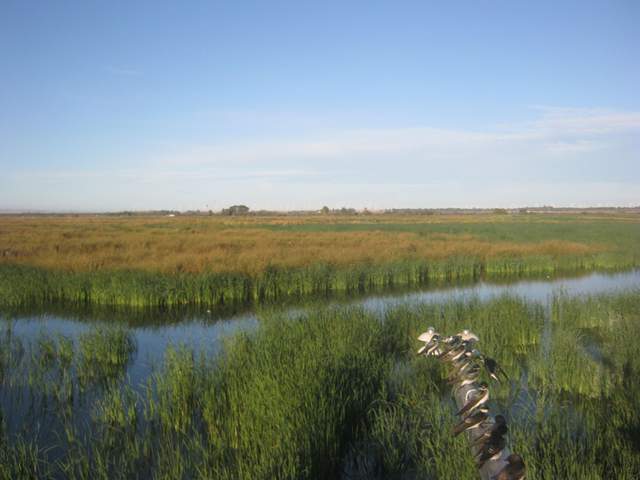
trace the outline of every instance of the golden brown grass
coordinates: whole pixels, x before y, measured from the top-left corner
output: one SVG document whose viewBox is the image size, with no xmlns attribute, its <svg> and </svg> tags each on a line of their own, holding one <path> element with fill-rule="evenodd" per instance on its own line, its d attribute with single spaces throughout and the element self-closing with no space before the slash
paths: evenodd
<svg viewBox="0 0 640 480">
<path fill-rule="evenodd" d="M 0 264 L 16 264 L 75 271 L 89 271 L 107 269 L 134 269 L 157 272 L 238 272 L 250 274 L 261 273 L 267 266 L 286 267 L 303 267 L 319 263 L 326 263 L 341 267 L 365 263 L 382 263 L 405 260 L 439 260 L 457 256 L 473 256 L 479 258 L 582 255 L 607 251 L 611 246 L 604 243 L 584 242 L 573 239 L 551 238 L 515 241 L 465 233 L 449 233 L 426 229 L 418 231 L 403 231 L 402 225 L 414 226 L 480 224 L 492 225 L 512 222 L 514 229 L 531 222 L 567 222 L 582 223 L 601 219 L 583 216 L 566 219 L 536 217 L 532 219 L 500 215 L 420 216 L 396 215 L 287 217 L 118 217 L 82 215 L 74 216 L 0 216 Z M 637 218 L 625 216 L 609 217 L 606 221 L 637 222 Z M 297 226 L 324 226 L 319 231 L 295 230 Z M 332 230 L 330 226 L 340 224 L 343 228 Z M 349 231 L 349 225 L 360 227 Z"/>
</svg>

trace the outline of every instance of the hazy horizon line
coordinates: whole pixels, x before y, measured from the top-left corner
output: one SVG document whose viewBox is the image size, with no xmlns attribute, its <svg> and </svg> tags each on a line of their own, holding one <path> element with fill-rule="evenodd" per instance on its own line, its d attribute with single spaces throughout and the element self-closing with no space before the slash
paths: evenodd
<svg viewBox="0 0 640 480">
<path fill-rule="evenodd" d="M 498 210 L 502 211 L 535 210 L 601 210 L 605 209 L 628 210 L 640 210 L 640 203 L 635 205 L 594 205 L 555 205 L 551 204 L 539 205 L 517 205 L 506 207 L 502 206 L 486 207 L 472 206 L 426 207 L 406 207 L 400 206 L 380 208 L 358 207 L 343 205 L 336 207 L 327 205 L 330 211 L 337 212 L 344 210 L 359 213 L 367 212 L 372 214 L 393 211 L 431 211 L 435 212 L 455 210 L 468 211 L 491 211 Z M 184 210 L 172 208 L 134 209 L 102 210 L 60 209 L 16 208 L 0 208 L 0 214 L 37 214 L 41 215 L 54 214 L 80 214 L 87 215 L 94 214 L 98 215 L 131 213 L 136 214 L 167 212 L 184 214 L 191 213 L 206 213 L 220 214 L 226 209 L 234 205 L 230 205 L 222 209 L 188 209 Z M 326 205 L 313 209 L 283 209 L 253 208 L 249 206 L 249 215 L 262 212 L 283 213 L 313 213 L 320 212 Z"/>
</svg>

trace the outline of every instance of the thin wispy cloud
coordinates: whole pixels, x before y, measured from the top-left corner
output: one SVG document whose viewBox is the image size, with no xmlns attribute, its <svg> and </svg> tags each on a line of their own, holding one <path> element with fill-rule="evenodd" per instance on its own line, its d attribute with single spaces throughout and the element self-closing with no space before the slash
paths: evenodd
<svg viewBox="0 0 640 480">
<path fill-rule="evenodd" d="M 640 130 L 640 112 L 617 111 L 604 109 L 570 108 L 543 106 L 533 107 L 542 113 L 542 117 L 531 125 L 535 129 L 543 132 L 558 131 L 568 134 L 596 135 L 617 132 L 621 133 Z"/>
<path fill-rule="evenodd" d="M 317 178 L 338 172 L 315 171 L 302 169 L 276 170 L 256 170 L 237 168 L 220 169 L 216 168 L 209 168 L 193 170 L 163 170 L 143 168 L 136 169 L 96 170 L 87 171 L 79 170 L 57 171 L 52 172 L 32 170 L 23 170 L 9 173 L 8 178 L 15 181 L 23 181 L 27 180 L 48 182 L 85 181 L 98 180 L 108 178 L 118 182 L 163 183 L 189 181 L 193 180 L 218 182 L 225 181 L 245 181 L 258 180 L 281 181 L 295 181 L 304 179 Z"/>
<path fill-rule="evenodd" d="M 236 144 L 201 146 L 193 150 L 186 150 L 160 160 L 161 164 L 188 167 L 213 165 L 224 166 L 279 164 L 294 161 L 311 162 L 315 165 L 325 162 L 364 160 L 371 162 L 390 161 L 402 163 L 407 160 L 468 159 L 480 156 L 490 163 L 492 158 L 498 158 L 506 154 L 529 158 L 533 155 L 543 157 L 547 154 L 552 155 L 554 161 L 564 154 L 568 156 L 600 150 L 616 145 L 618 136 L 640 133 L 640 112 L 619 112 L 601 109 L 572 109 L 552 107 L 535 107 L 543 114 L 534 120 L 491 131 L 444 129 L 430 126 L 406 127 L 379 129 L 348 129 L 315 138 L 311 135 L 304 139 L 282 139 L 277 141 L 257 142 L 243 141 Z"/>
<path fill-rule="evenodd" d="M 117 66 L 106 66 L 102 69 L 108 73 L 115 76 L 132 77 L 140 76 L 141 72 L 138 70 L 133 68 L 129 68 Z"/>
<path fill-rule="evenodd" d="M 557 141 L 544 144 L 544 149 L 550 154 L 560 158 L 563 156 L 575 155 L 593 152 L 599 149 L 603 149 L 607 148 L 607 144 L 605 143 L 588 140 L 578 140 L 576 141 Z"/>
<path fill-rule="evenodd" d="M 63 210 L 86 198 L 85 205 L 101 205 L 116 189 L 119 193 L 118 201 L 108 200 L 112 208 L 193 208 L 215 205 L 219 208 L 232 203 L 247 203 L 254 207 L 283 209 L 316 208 L 324 204 L 334 207 L 348 205 L 375 208 L 402 206 L 511 206 L 555 203 L 559 205 L 640 205 L 640 158 L 640 113 L 613 110 L 537 107 L 532 120 L 480 130 L 439 128 L 435 126 L 415 126 L 391 128 L 349 128 L 316 134 L 312 131 L 268 142 L 244 139 L 219 145 L 200 144 L 176 150 L 170 155 L 154 153 L 131 162 L 127 168 L 43 169 L 13 170 L 5 173 L 0 201 L 8 205 L 22 194 L 16 186 L 29 184 L 32 189 L 46 191 Z M 39 204 L 36 197 L 27 207 L 37 208 Z"/>
</svg>

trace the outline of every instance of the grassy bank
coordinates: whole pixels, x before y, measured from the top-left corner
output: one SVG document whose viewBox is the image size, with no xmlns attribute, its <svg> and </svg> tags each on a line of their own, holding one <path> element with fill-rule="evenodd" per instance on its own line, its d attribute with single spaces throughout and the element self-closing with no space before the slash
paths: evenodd
<svg viewBox="0 0 640 480">
<path fill-rule="evenodd" d="M 525 456 L 531 478 L 634 479 L 640 475 L 640 428 L 637 341 L 640 330 L 640 292 L 580 299 L 554 298 L 549 319 L 544 306 L 505 296 L 484 304 L 475 300 L 397 307 L 381 315 L 353 308 L 313 309 L 293 319 L 265 314 L 257 330 L 230 338 L 221 356 L 211 359 L 183 345 L 168 350 L 156 373 L 143 387 L 129 384 L 122 375 L 135 346 L 125 331 L 99 331 L 83 336 L 70 347 L 64 338 L 51 340 L 52 344 L 29 346 L 5 330 L 0 358 L 3 372 L 2 418 L 11 419 L 10 398 L 18 387 L 31 393 L 31 399 L 46 397 L 47 412 L 55 412 L 62 433 L 52 449 L 16 426 L 9 432 L 3 419 L 4 439 L 0 442 L 1 476 L 8 478 L 51 475 L 68 478 L 378 478 L 474 479 L 476 474 L 465 439 L 451 437 L 455 409 L 440 367 L 435 360 L 415 357 L 416 335 L 430 325 L 449 333 L 468 326 L 480 335 L 482 350 L 498 359 L 511 375 L 511 384 L 493 387 L 492 407 L 509 418 L 511 448 Z M 73 395 L 57 395 L 46 388 L 57 376 L 91 378 L 92 383 L 68 381 Z M 46 375 L 15 376 L 23 368 Z M 15 430 L 28 436 L 17 442 Z M 55 463 L 50 460 L 52 451 L 58 452 Z M 96 352 L 87 363 L 86 352 Z M 108 350 L 96 346 L 108 342 Z"/>
<path fill-rule="evenodd" d="M 188 305 L 204 307 L 267 303 L 300 298 L 359 293 L 463 280 L 548 275 L 596 270 L 617 270 L 640 265 L 640 222 L 633 216 L 473 216 L 465 217 L 425 216 L 421 217 L 376 215 L 350 218 L 288 217 L 226 219 L 219 217 L 158 218 L 80 217 L 0 217 L 0 305 L 11 307 L 48 304 L 168 307 Z"/>
<path fill-rule="evenodd" d="M 167 274 L 129 270 L 78 272 L 51 270 L 25 266 L 0 266 L 0 307 L 13 308 L 53 305 L 66 306 L 81 306 L 150 307 L 163 309 L 179 307 L 226 307 L 286 302 L 311 298 L 328 298 L 334 296 L 346 296 L 431 285 L 447 285 L 485 279 L 514 279 L 563 274 L 576 274 L 595 270 L 616 271 L 635 266 L 635 262 L 612 261 L 603 257 L 566 257 L 559 259 L 539 257 L 499 259 L 488 262 L 471 257 L 435 262 L 406 261 L 383 265 L 363 265 L 340 269 L 327 265 L 318 265 L 306 268 L 286 270 L 271 268 L 255 276 L 236 273 Z"/>
</svg>

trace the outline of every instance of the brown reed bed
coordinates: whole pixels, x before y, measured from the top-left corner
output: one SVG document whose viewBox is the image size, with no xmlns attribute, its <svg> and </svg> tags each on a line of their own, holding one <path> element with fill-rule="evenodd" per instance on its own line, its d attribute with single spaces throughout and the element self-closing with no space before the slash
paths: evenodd
<svg viewBox="0 0 640 480">
<path fill-rule="evenodd" d="M 213 216 L 78 216 L 0 216 L 0 303 L 13 305 L 58 303 L 145 306 L 204 305 L 208 306 L 271 301 L 337 293 L 365 292 L 394 287 L 411 287 L 437 280 L 454 281 L 491 277 L 544 275 L 601 269 L 624 269 L 640 265 L 640 223 L 627 215 L 606 217 L 529 215 L 439 216 L 370 215 L 335 217 L 229 217 Z"/>
</svg>

